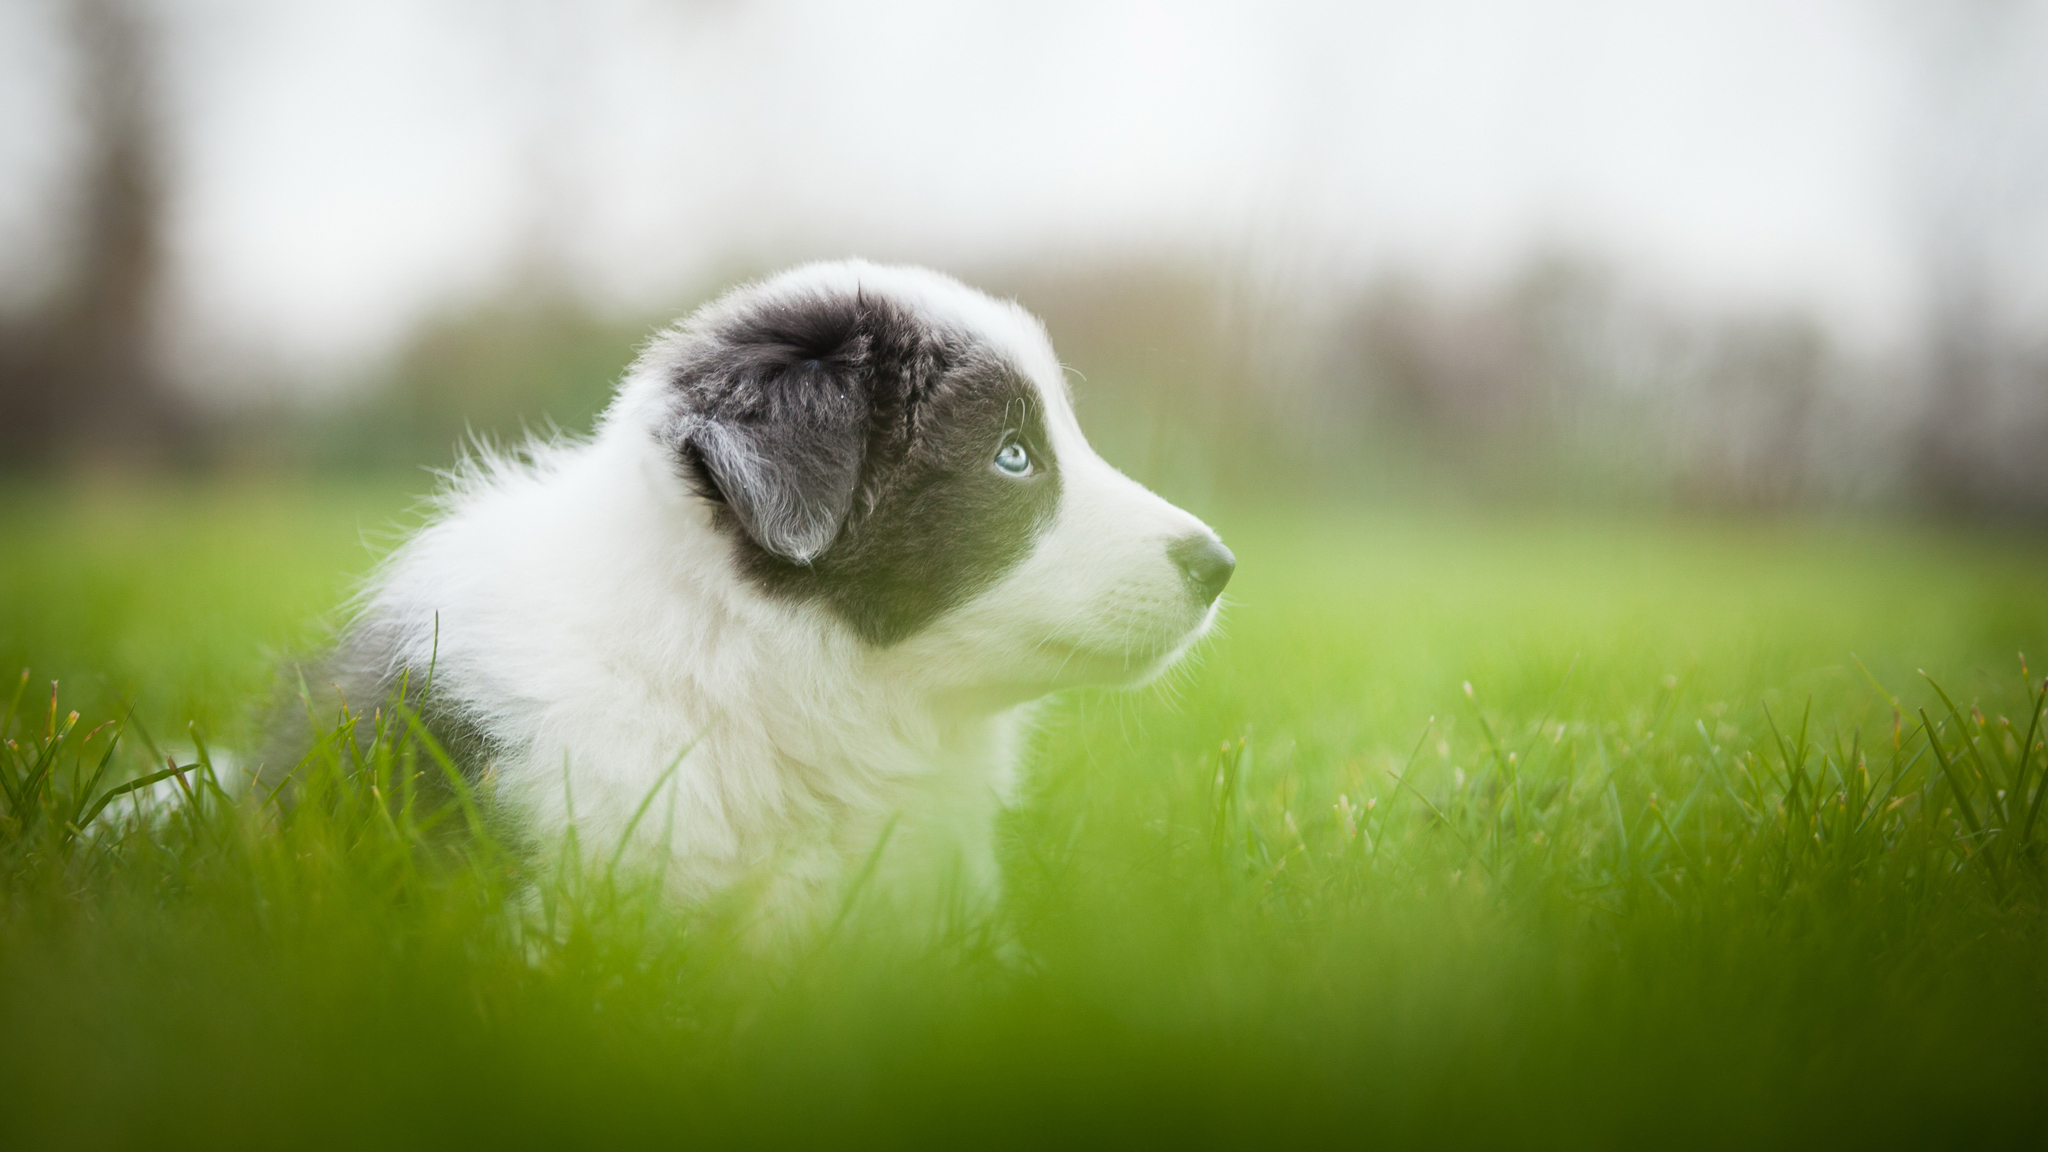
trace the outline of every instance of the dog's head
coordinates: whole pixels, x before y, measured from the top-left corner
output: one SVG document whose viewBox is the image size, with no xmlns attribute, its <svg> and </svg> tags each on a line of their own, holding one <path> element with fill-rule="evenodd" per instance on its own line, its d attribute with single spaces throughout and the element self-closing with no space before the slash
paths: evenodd
<svg viewBox="0 0 2048 1152">
<path fill-rule="evenodd" d="M 806 266 L 724 296 L 651 345 L 634 375 L 659 387 L 637 413 L 613 415 L 648 424 L 679 479 L 707 502 L 745 577 L 769 596 L 822 605 L 876 651 L 906 652 L 954 684 L 1033 692 L 1078 683 L 1136 683 L 1158 673 L 1208 628 L 1235 559 L 1206 525 L 1116 471 L 1091 449 L 1076 421 L 1064 377 L 1041 326 L 1027 313 L 928 270 L 850 262 Z"/>
</svg>

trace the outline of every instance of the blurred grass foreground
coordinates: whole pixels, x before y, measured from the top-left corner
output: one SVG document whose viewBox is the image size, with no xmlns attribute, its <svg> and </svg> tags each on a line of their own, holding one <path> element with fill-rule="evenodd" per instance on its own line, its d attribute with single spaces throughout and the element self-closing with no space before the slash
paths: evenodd
<svg viewBox="0 0 2048 1152">
<path fill-rule="evenodd" d="M 1592 1146 L 2016 1143 L 2041 1139 L 2048 1032 L 2048 833 L 2042 666 L 2048 663 L 2048 547 L 1971 530 L 1642 519 L 1623 514 L 1282 511 L 1280 504 L 1205 508 L 1243 560 L 1224 630 L 1195 667 L 1142 694 L 1073 696 L 1052 709 L 1033 757 L 1030 798 L 1006 820 L 1005 948 L 987 931 L 908 939 L 856 917 L 800 955 L 770 961 L 734 944 L 735 907 L 677 913 L 617 884 L 522 857 L 475 828 L 370 794 L 433 762 L 393 716 L 373 778 L 328 773 L 287 813 L 214 791 L 210 767 L 248 740 L 277 655 L 308 647 L 403 501 L 396 490 L 328 481 L 257 488 L 225 481 L 146 492 L 11 487 L 0 502 L 0 659 L 31 670 L 8 718 L 0 770 L 0 1130 L 9 1148 L 141 1145 L 1089 1144 L 1475 1143 Z M 110 791 L 172 770 L 179 802 L 152 824 Z"/>
</svg>

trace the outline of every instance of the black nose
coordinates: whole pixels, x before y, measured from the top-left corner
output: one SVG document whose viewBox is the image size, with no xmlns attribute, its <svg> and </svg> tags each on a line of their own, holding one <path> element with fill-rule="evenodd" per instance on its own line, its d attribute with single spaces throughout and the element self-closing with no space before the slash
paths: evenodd
<svg viewBox="0 0 2048 1152">
<path fill-rule="evenodd" d="M 1186 573 L 1203 604 L 1214 601 L 1228 583 L 1235 569 L 1235 557 L 1229 549 L 1208 534 L 1198 534 L 1181 539 L 1168 546 L 1169 557 Z"/>
</svg>

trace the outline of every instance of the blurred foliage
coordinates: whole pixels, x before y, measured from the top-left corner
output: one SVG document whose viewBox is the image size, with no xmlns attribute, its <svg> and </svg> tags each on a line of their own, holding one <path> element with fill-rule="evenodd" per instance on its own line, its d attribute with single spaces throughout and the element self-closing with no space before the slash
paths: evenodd
<svg viewBox="0 0 2048 1152">
<path fill-rule="evenodd" d="M 1804 508 L 1911 510 L 1955 507 L 1929 484 L 1914 445 L 1940 413 L 1907 396 L 1899 369 L 1850 357 L 1807 315 L 1765 311 L 1717 316 L 1671 308 L 1598 265 L 1553 254 L 1491 288 L 1456 293 L 1399 275 L 1305 291 L 1242 266 L 1148 258 L 1021 264 L 964 271 L 964 279 L 1019 301 L 1043 320 L 1068 371 L 1084 426 L 1103 455 L 1141 481 L 1183 498 L 1281 496 L 1524 506 L 1539 504 L 1764 511 Z M 467 437 L 514 441 L 530 431 L 587 431 L 642 342 L 712 291 L 651 317 L 608 317 L 560 291 L 531 287 L 446 313 L 417 330 L 387 365 L 336 411 L 257 415 L 218 441 L 222 455 L 269 468 L 362 471 L 451 462 Z M 2048 408 L 2018 404 L 2007 421 L 1974 431 L 1984 469 L 1961 508 L 2029 520 L 2048 514 L 2048 486 L 2037 484 L 2025 445 L 2048 435 Z M 2022 399 L 2048 387 L 2016 366 L 2011 388 Z"/>
<path fill-rule="evenodd" d="M 314 435 L 315 458 L 330 467 L 381 469 L 452 462 L 465 439 L 475 437 L 495 442 L 515 442 L 529 433 L 588 432 L 641 344 L 658 325 L 603 320 L 566 297 L 518 294 L 436 319 L 418 329 L 366 395 L 324 420 Z"/>
</svg>

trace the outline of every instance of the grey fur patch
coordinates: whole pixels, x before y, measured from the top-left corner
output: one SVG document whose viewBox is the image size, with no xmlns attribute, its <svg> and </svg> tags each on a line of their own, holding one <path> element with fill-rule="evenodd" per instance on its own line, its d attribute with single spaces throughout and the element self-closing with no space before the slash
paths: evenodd
<svg viewBox="0 0 2048 1152">
<path fill-rule="evenodd" d="M 941 324 L 887 295 L 856 290 L 777 296 L 719 306 L 715 322 L 701 323 L 664 371 L 675 393 L 674 415 L 658 434 L 698 493 L 718 507 L 719 522 L 734 538 L 737 563 L 764 591 L 790 599 L 822 601 L 870 643 L 889 644 L 906 637 L 995 579 L 1025 555 L 1056 506 L 1060 483 L 1034 387 L 977 333 Z M 995 454 L 1012 440 L 1024 446 L 1035 466 L 1028 479 L 998 475 L 991 466 Z"/>
<path fill-rule="evenodd" d="M 851 507 L 862 461 L 866 407 L 820 364 L 807 370 L 800 366 L 788 370 L 752 410 L 711 415 L 692 412 L 680 416 L 669 433 L 673 441 L 694 452 L 705 472 L 751 537 L 764 549 L 791 562 L 807 565 L 834 542 Z"/>
<path fill-rule="evenodd" d="M 275 793 L 288 802 L 295 797 L 291 777 L 319 741 L 328 737 L 338 721 L 348 725 L 357 763 L 367 762 L 381 712 L 386 720 L 394 719 L 398 703 L 419 717 L 430 735 L 466 779 L 475 779 L 495 751 L 485 728 L 431 686 L 429 669 L 407 669 L 397 658 L 407 639 L 402 627 L 367 616 L 351 625 L 333 650 L 315 665 L 293 665 L 284 671 L 255 780 L 265 795 Z M 453 788 L 432 756 L 423 753 L 418 760 L 418 795 L 433 804 L 453 797 Z"/>
</svg>

